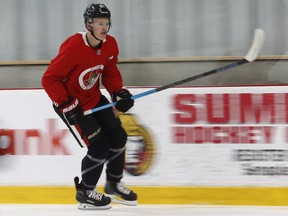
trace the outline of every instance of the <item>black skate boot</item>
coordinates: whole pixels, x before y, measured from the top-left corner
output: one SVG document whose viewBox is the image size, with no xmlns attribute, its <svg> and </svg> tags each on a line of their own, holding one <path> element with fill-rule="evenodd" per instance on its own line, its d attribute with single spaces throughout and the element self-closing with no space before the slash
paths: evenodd
<svg viewBox="0 0 288 216">
<path fill-rule="evenodd" d="M 98 192 L 96 189 L 92 190 L 88 190 L 81 188 L 81 186 L 79 183 L 79 178 L 75 176 L 74 180 L 76 191 L 76 199 L 78 202 L 78 209 L 82 209 L 82 210 L 86 209 L 90 210 L 88 209 L 96 210 L 107 209 L 111 208 L 110 202 L 111 204 L 111 199 L 103 194 Z"/>
<path fill-rule="evenodd" d="M 131 190 L 125 187 L 125 185 L 121 182 L 116 183 L 114 182 L 107 181 L 105 186 L 104 190 L 107 196 L 109 196 L 113 202 L 119 203 L 121 204 L 133 206 L 137 205 L 137 194 L 135 193 Z"/>
</svg>

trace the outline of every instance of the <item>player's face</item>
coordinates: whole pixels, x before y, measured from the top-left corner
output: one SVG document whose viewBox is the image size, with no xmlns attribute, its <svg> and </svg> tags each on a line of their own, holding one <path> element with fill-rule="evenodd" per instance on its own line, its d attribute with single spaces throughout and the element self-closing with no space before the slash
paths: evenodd
<svg viewBox="0 0 288 216">
<path fill-rule="evenodd" d="M 102 40 L 106 39 L 106 36 L 110 26 L 109 19 L 107 18 L 95 18 L 93 23 L 92 23 L 94 35 L 98 38 Z"/>
</svg>

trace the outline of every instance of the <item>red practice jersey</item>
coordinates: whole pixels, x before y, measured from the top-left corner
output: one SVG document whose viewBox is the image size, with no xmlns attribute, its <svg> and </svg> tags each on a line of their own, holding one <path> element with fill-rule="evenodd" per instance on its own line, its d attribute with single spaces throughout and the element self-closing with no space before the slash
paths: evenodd
<svg viewBox="0 0 288 216">
<path fill-rule="evenodd" d="M 53 102 L 57 104 L 60 104 L 68 100 L 69 95 L 70 96 L 78 99 L 81 107 L 85 110 L 91 109 L 95 107 L 99 100 L 101 95 L 100 88 L 100 80 L 110 94 L 119 90 L 123 87 L 122 78 L 117 66 L 119 52 L 117 43 L 114 37 L 107 35 L 106 39 L 103 43 L 102 47 L 98 49 L 91 47 L 88 43 L 86 36 L 87 32 L 80 32 L 66 39 L 61 46 L 58 54 L 51 62 L 42 78 L 42 83 L 43 87 Z"/>
</svg>

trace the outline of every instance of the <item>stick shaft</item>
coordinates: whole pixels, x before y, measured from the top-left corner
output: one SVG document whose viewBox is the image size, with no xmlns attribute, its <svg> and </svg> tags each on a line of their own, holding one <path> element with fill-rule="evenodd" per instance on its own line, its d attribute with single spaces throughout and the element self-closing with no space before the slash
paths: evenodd
<svg viewBox="0 0 288 216">
<path fill-rule="evenodd" d="M 230 69 L 234 68 L 246 63 L 248 63 L 250 62 L 245 59 L 238 61 L 218 68 L 187 78 L 168 84 L 157 88 L 153 89 L 137 94 L 133 95 L 131 98 L 135 100 L 148 95 L 153 94 L 157 92 L 162 91 L 166 89 L 181 85 L 182 84 L 199 79 L 213 74 L 223 72 Z M 116 102 L 113 102 L 99 107 L 93 108 L 95 109 L 85 111 L 84 114 L 85 115 L 91 114 L 91 113 L 99 111 L 116 105 Z"/>
<path fill-rule="evenodd" d="M 243 64 L 247 63 L 249 62 L 245 59 L 239 61 L 217 68 L 194 76 L 181 80 L 180 80 L 176 82 L 163 86 L 156 89 L 157 92 L 160 91 L 176 86 L 192 81 L 208 76 L 213 74 L 221 72 L 234 68 Z"/>
</svg>

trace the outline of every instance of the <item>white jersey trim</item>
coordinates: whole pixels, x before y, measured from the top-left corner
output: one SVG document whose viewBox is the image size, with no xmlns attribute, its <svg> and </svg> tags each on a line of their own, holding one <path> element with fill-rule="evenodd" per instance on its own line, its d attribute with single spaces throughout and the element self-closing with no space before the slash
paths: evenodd
<svg viewBox="0 0 288 216">
<path fill-rule="evenodd" d="M 82 38 L 86 46 L 89 46 L 89 43 L 88 43 L 86 35 L 87 35 L 87 31 L 85 32 L 77 32 L 82 35 Z"/>
</svg>

